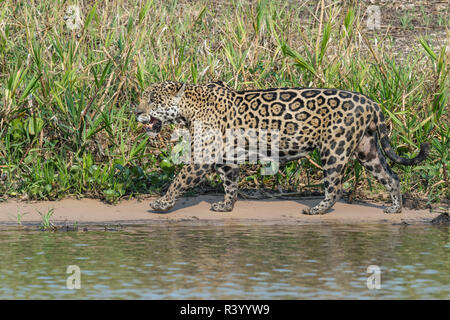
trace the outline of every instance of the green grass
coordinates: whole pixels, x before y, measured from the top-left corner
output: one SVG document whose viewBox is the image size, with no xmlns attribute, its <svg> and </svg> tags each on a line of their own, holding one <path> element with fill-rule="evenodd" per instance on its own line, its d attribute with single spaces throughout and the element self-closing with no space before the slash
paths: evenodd
<svg viewBox="0 0 450 320">
<path fill-rule="evenodd" d="M 381 105 L 391 128 L 391 140 L 400 156 L 411 157 L 417 153 L 419 144 L 429 140 L 433 146 L 429 159 L 417 167 L 394 166 L 402 179 L 402 191 L 427 197 L 432 202 L 449 196 L 448 168 L 449 162 L 448 72 L 449 68 L 445 48 L 431 45 L 432 39 L 418 37 L 411 40 L 411 51 L 397 52 L 384 34 L 372 34 L 365 29 L 364 8 L 338 2 L 325 7 L 312 0 L 301 5 L 290 5 L 283 1 L 221 2 L 199 1 L 187 4 L 183 1 L 92 1 L 81 9 L 84 21 L 80 29 L 73 31 L 68 29 L 63 18 L 70 1 L 0 1 L 0 195 L 17 196 L 33 199 L 57 199 L 67 196 L 96 197 L 112 202 L 121 198 L 146 193 L 158 193 L 170 180 L 179 168 L 170 159 L 171 144 L 166 140 L 149 140 L 136 123 L 132 114 L 132 105 L 136 103 L 140 90 L 152 82 L 168 79 L 197 83 L 221 79 L 237 89 L 297 86 L 306 87 L 336 87 L 364 93 Z M 243 179 L 241 183 L 269 184 L 275 187 L 307 189 L 320 187 L 320 155 L 315 151 L 307 159 L 287 164 L 276 176 L 262 177 L 257 169 L 248 170 L 253 179 Z M 352 189 L 359 185 L 376 191 L 379 186 L 356 162 L 347 170 L 346 185 Z"/>
<path fill-rule="evenodd" d="M 409 30 L 413 30 L 414 28 L 413 20 L 415 16 L 416 15 L 414 10 L 409 10 L 405 12 L 400 16 L 400 20 L 402 28 Z"/>
<path fill-rule="evenodd" d="M 29 213 L 27 212 L 21 213 L 18 209 L 17 211 L 16 217 L 17 221 L 17 223 L 20 227 L 22 224 L 22 218 L 27 214 Z"/>
<path fill-rule="evenodd" d="M 54 212 L 54 208 L 50 209 L 45 213 L 38 212 L 40 215 L 42 220 L 40 225 L 39 228 L 44 231 L 53 230 L 57 229 L 56 228 L 52 222 L 50 220 Z"/>
</svg>

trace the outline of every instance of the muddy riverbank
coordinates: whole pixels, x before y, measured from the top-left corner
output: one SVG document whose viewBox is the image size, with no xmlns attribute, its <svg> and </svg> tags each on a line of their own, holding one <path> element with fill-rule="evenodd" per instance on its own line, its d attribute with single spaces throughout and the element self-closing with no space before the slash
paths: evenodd
<svg viewBox="0 0 450 320">
<path fill-rule="evenodd" d="M 54 209 L 50 220 L 56 224 L 87 223 L 103 224 L 136 223 L 178 223 L 185 222 L 213 224 L 300 224 L 335 223 L 381 223 L 402 224 L 427 223 L 440 214 L 431 212 L 427 209 L 415 210 L 404 208 L 401 214 L 386 214 L 382 211 L 384 207 L 382 204 L 366 203 L 359 202 L 350 204 L 339 201 L 327 215 L 309 216 L 301 213 L 305 207 L 316 204 L 321 199 L 307 200 L 239 200 L 236 204 L 234 210 L 228 213 L 218 213 L 210 210 L 211 203 L 222 200 L 222 195 L 205 195 L 195 197 L 181 198 L 173 209 L 166 213 L 158 213 L 151 210 L 148 203 L 153 199 L 137 200 L 124 200 L 115 205 L 110 205 L 95 199 L 65 199 L 58 201 L 23 202 L 12 200 L 0 204 L 0 224 L 7 225 L 41 223 L 43 215 Z"/>
</svg>

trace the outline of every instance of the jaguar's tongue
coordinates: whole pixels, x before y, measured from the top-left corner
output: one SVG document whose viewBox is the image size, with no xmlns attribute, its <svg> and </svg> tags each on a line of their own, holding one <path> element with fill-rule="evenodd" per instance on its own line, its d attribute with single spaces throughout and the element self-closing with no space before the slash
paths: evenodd
<svg viewBox="0 0 450 320">
<path fill-rule="evenodd" d="M 159 120 L 153 117 L 151 117 L 151 119 L 149 123 L 145 125 L 146 127 L 146 128 L 150 129 L 154 128 L 153 127 Z"/>
</svg>

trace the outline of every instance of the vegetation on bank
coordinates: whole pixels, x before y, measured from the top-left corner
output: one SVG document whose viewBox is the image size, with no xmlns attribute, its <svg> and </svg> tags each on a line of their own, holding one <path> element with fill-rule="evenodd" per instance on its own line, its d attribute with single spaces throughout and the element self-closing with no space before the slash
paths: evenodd
<svg viewBox="0 0 450 320">
<path fill-rule="evenodd" d="M 391 142 L 402 157 L 413 157 L 422 142 L 430 140 L 432 147 L 429 159 L 417 166 L 410 167 L 394 165 L 394 170 L 400 175 L 403 192 L 426 197 L 431 203 L 449 199 L 449 115 L 448 104 L 449 86 L 448 43 L 437 44 L 436 30 L 448 34 L 449 12 L 420 10 L 401 15 L 396 32 L 413 32 L 406 44 L 398 43 L 389 26 L 389 10 L 380 5 L 381 27 L 372 31 L 368 27 L 367 3 L 358 1 L 230 1 L 107 1 L 0 1 L 0 198 L 58 199 L 70 195 L 96 197 L 113 202 L 123 197 L 161 192 L 179 168 L 169 157 L 173 144 L 168 139 L 171 128 L 165 129 L 159 138 L 149 139 L 135 121 L 132 111 L 140 90 L 152 82 L 169 79 L 195 83 L 222 80 L 238 89 L 278 87 L 335 87 L 364 93 L 382 106 L 391 129 Z M 294 191 L 321 191 L 320 156 L 316 150 L 307 158 L 286 164 L 276 176 L 260 176 L 258 166 L 244 166 L 241 184 L 248 187 L 268 187 Z M 348 166 L 344 188 L 378 192 L 383 188 L 355 161 Z M 216 187 L 219 178 L 213 174 L 208 181 L 209 186 Z M 80 21 L 71 20 L 75 8 L 80 8 Z"/>
</svg>

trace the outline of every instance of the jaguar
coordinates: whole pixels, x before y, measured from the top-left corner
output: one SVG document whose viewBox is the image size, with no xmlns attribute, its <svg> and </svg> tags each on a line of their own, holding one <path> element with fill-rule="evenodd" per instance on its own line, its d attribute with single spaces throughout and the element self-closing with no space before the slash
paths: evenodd
<svg viewBox="0 0 450 320">
<path fill-rule="evenodd" d="M 154 83 L 142 92 L 135 110 L 136 120 L 143 125 L 149 136 L 156 136 L 167 124 L 182 124 L 193 138 L 190 143 L 193 149 L 196 139 L 203 141 L 201 153 L 212 155 L 219 154 L 217 140 L 208 138 L 194 127 L 200 123 L 203 129 L 210 129 L 221 134 L 219 140 L 225 141 L 226 132 L 230 130 L 258 130 L 255 132 L 266 132 L 270 142 L 271 133 L 277 133 L 278 149 L 268 148 L 268 154 L 278 152 L 277 158 L 280 163 L 299 159 L 317 148 L 320 154 L 323 173 L 324 199 L 314 206 L 304 209 L 302 213 L 311 215 L 327 213 L 342 194 L 342 182 L 346 165 L 352 157 L 358 159 L 367 172 L 371 173 L 387 190 L 390 194 L 392 205 L 383 210 L 387 213 L 399 213 L 402 209 L 402 199 L 398 175 L 388 165 L 386 157 L 396 163 L 409 166 L 419 163 L 427 157 L 430 147 L 428 142 L 422 143 L 418 154 L 413 158 L 399 157 L 391 146 L 383 113 L 379 105 L 364 94 L 332 88 L 278 88 L 238 91 L 221 81 L 198 85 L 172 81 L 165 81 L 158 83 Z M 198 185 L 207 174 L 214 171 L 218 173 L 223 183 L 224 193 L 224 200 L 211 205 L 211 210 L 219 212 L 232 211 L 238 194 L 239 162 L 220 159 L 216 161 L 195 161 L 196 150 L 190 156 L 191 161 L 183 166 L 163 196 L 150 203 L 154 211 L 169 211 L 185 191 Z M 251 142 L 245 137 L 245 152 L 251 148 Z"/>
</svg>

